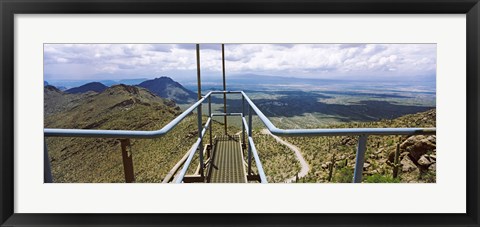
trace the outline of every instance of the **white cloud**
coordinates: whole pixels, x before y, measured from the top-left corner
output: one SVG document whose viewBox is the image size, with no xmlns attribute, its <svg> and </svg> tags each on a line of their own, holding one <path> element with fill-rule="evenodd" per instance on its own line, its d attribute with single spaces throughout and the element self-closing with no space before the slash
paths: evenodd
<svg viewBox="0 0 480 227">
<path fill-rule="evenodd" d="M 436 75 L 436 44 L 274 44 L 226 44 L 225 48 L 226 68 L 227 74 L 238 74 L 247 73 L 290 76 L 332 78 L 343 77 L 390 77 Z M 167 72 L 172 74 L 185 75 L 195 75 L 196 67 L 195 44 L 44 44 L 44 55 L 45 73 L 47 77 L 66 79 L 90 79 L 100 77 L 106 77 L 101 79 L 129 78 L 142 77 L 155 77 Z M 201 44 L 201 69 L 203 73 L 218 73 L 222 71 L 221 60 L 221 44 Z"/>
</svg>

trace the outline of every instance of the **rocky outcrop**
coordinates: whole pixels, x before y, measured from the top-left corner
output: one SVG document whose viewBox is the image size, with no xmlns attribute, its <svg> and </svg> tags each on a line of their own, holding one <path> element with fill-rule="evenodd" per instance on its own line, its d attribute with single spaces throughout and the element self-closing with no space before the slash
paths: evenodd
<svg viewBox="0 0 480 227">
<path fill-rule="evenodd" d="M 421 135 L 417 135 L 419 136 L 412 136 L 410 137 L 401 144 L 400 147 L 402 151 L 408 152 L 408 155 L 414 163 L 418 164 L 418 162 L 422 157 L 424 155 L 428 153 L 431 153 L 436 151 L 436 136 L 434 135 L 427 136 Z"/>
<path fill-rule="evenodd" d="M 400 144 L 400 161 L 401 171 L 404 173 L 408 173 L 410 177 L 405 177 L 405 182 L 417 182 L 428 172 L 436 173 L 436 136 L 434 135 L 427 136 L 421 135 L 416 136 L 412 136 L 408 138 Z M 390 152 L 387 160 L 387 164 L 392 165 L 394 160 L 395 152 Z M 417 180 L 413 175 L 414 176 L 418 176 Z"/>
</svg>

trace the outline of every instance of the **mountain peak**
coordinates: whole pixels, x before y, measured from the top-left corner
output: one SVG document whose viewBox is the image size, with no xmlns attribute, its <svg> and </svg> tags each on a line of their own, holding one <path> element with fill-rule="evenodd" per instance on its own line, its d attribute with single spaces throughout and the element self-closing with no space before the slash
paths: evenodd
<svg viewBox="0 0 480 227">
<path fill-rule="evenodd" d="M 67 93 L 75 94 L 80 93 L 85 93 L 91 91 L 97 92 L 98 93 L 102 92 L 108 88 L 108 87 L 103 84 L 99 82 L 91 82 L 78 87 L 72 88 L 65 91 Z"/>
<path fill-rule="evenodd" d="M 153 79 L 155 81 L 163 81 L 161 80 L 172 82 L 176 82 L 171 78 L 166 76 L 163 76 Z"/>
<path fill-rule="evenodd" d="M 139 94 L 139 89 L 138 87 L 122 84 L 117 84 L 119 85 L 114 85 L 106 90 L 107 91 L 109 91 L 111 93 L 119 92 L 120 91 L 124 91 L 131 94 Z"/>
<path fill-rule="evenodd" d="M 178 103 L 184 104 L 194 102 L 197 97 L 195 93 L 187 89 L 180 84 L 169 77 L 162 76 L 162 77 L 157 78 L 150 80 L 144 81 L 137 86 L 142 87 L 147 89 L 156 95 L 161 97 L 170 99 Z"/>
<path fill-rule="evenodd" d="M 55 92 L 59 93 L 63 93 L 63 92 L 54 86 L 50 85 L 46 85 L 45 87 L 44 85 L 44 89 L 47 91 Z"/>
</svg>

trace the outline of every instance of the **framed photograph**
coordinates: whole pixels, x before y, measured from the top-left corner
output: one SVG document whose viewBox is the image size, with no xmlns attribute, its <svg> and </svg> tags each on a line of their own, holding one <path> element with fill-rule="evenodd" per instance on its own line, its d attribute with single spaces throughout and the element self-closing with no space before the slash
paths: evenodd
<svg viewBox="0 0 480 227">
<path fill-rule="evenodd" d="M 79 226 L 84 225 L 161 226 L 304 225 L 327 226 L 403 225 L 420 226 L 478 226 L 478 147 L 479 5 L 478 1 L 312 1 L 92 1 L 82 2 L 42 0 L 34 2 L 0 0 L 2 22 L 1 37 L 1 167 L 0 226 Z"/>
</svg>

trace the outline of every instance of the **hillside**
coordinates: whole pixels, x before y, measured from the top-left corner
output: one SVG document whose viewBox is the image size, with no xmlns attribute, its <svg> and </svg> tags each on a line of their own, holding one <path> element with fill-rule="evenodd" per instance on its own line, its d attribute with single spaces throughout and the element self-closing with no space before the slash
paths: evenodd
<svg viewBox="0 0 480 227">
<path fill-rule="evenodd" d="M 426 136 L 421 135 L 417 136 L 368 136 L 367 149 L 365 156 L 363 182 L 436 182 L 436 135 Z M 299 182 L 351 182 L 353 175 L 356 149 L 358 138 L 350 136 L 336 136 L 334 137 L 284 137 L 284 139 L 299 147 L 302 151 L 303 155 L 312 168 L 309 174 Z M 356 123 L 348 123 L 335 125 L 335 128 L 356 128 L 367 127 L 371 128 L 388 127 L 435 127 L 436 123 L 436 110 L 433 109 L 428 111 L 415 114 L 406 115 L 392 120 L 383 120 L 374 122 Z M 400 144 L 400 152 L 398 178 L 392 178 L 393 173 L 394 158 L 397 144 Z M 329 180 L 329 172 L 332 172 L 332 176 Z M 333 164 L 333 172 L 331 167 Z"/>
<path fill-rule="evenodd" d="M 45 117 L 49 116 L 49 115 L 69 110 L 75 107 L 84 103 L 87 97 L 94 95 L 96 93 L 71 94 L 65 93 L 57 88 L 51 85 L 44 86 L 44 113 Z"/>
<path fill-rule="evenodd" d="M 108 88 L 108 87 L 101 83 L 97 82 L 91 82 L 78 87 L 76 87 L 72 88 L 64 91 L 67 93 L 74 94 L 90 92 L 95 92 L 99 93 L 102 92 Z"/>
<path fill-rule="evenodd" d="M 161 128 L 181 112 L 178 106 L 172 101 L 161 98 L 146 89 L 127 85 L 115 85 L 101 93 L 67 94 L 51 86 L 45 87 L 45 127 L 52 128 L 116 129 L 135 130 L 156 130 Z M 417 136 L 413 137 L 391 136 L 369 136 L 365 163 L 364 182 L 435 182 L 436 154 L 436 136 Z M 63 138 L 48 138 L 47 143 L 55 182 L 124 182 L 123 168 L 119 141 L 115 139 Z M 169 170 L 180 160 L 196 139 L 197 132 L 196 113 L 189 116 L 165 137 L 151 140 L 147 139 L 132 139 L 132 149 L 136 182 L 161 182 Z M 299 179 L 299 182 L 351 182 L 355 160 L 357 137 L 281 137 L 300 148 L 311 169 L 306 177 Z M 282 182 L 295 176 L 300 171 L 300 166 L 293 153 L 288 147 L 278 143 L 271 136 L 262 134 L 259 129 L 254 129 L 254 139 L 269 182 Z M 436 114 L 434 110 L 404 116 L 391 120 L 385 120 L 373 122 L 336 124 L 330 127 L 435 127 Z M 395 179 L 391 178 L 393 157 L 397 142 L 401 144 L 400 166 L 399 177 Z M 217 121 L 214 125 L 214 132 L 221 133 L 223 126 Z M 229 125 L 229 133 L 236 133 L 241 130 L 233 126 L 231 121 Z M 329 174 L 333 162 L 333 168 L 331 180 Z M 196 169 L 196 161 L 190 169 Z"/>
<path fill-rule="evenodd" d="M 156 96 L 145 89 L 123 85 L 116 85 L 98 94 L 92 93 L 88 96 L 66 94 L 53 87 L 45 88 L 46 104 L 46 111 L 53 107 L 50 102 L 54 99 L 56 103 L 70 104 L 70 106 L 45 117 L 45 127 L 52 128 L 116 129 L 135 130 L 158 130 L 180 113 L 179 108 L 171 101 Z M 123 168 L 119 141 L 115 139 L 67 138 L 48 138 L 47 143 L 55 182 L 124 182 Z M 158 139 L 141 139 L 131 140 L 132 146 L 136 182 L 161 182 L 171 168 L 180 160 L 196 139 L 197 131 L 196 114 L 189 116 L 166 136 Z M 282 182 L 296 173 L 299 167 L 292 153 L 284 146 L 275 142 L 272 138 L 256 133 L 256 141 L 269 182 Z M 214 133 L 222 133 L 223 125 L 216 121 L 214 125 Z M 192 173 L 197 166 L 196 157 L 189 168 Z M 236 133 L 241 130 L 229 125 L 229 133 Z"/>
<path fill-rule="evenodd" d="M 156 130 L 161 128 L 179 114 L 180 110 L 172 101 L 158 97 L 143 88 L 123 85 L 116 85 L 101 93 L 85 97 L 83 99 L 74 101 L 75 106 L 64 111 L 55 113 L 45 117 L 45 127 L 51 128 L 115 129 L 134 130 Z M 119 140 L 113 139 L 66 138 L 48 138 L 47 142 L 51 161 L 54 182 L 124 182 L 123 167 Z M 197 130 L 196 115 L 190 115 L 166 136 L 158 139 L 131 139 L 135 174 L 137 182 L 160 182 L 167 173 L 185 153 L 196 140 Z M 72 95 L 57 93 L 57 100 L 64 98 L 68 99 Z M 46 89 L 45 93 L 53 92 Z"/>
<path fill-rule="evenodd" d="M 182 104 L 193 103 L 198 97 L 196 93 L 189 90 L 184 87 L 179 83 L 175 81 L 168 77 L 159 77 L 161 78 L 156 78 L 152 80 L 148 80 L 141 83 L 136 86 L 145 88 L 149 90 L 153 93 L 163 98 L 167 98 L 172 100 L 177 103 Z"/>
</svg>

